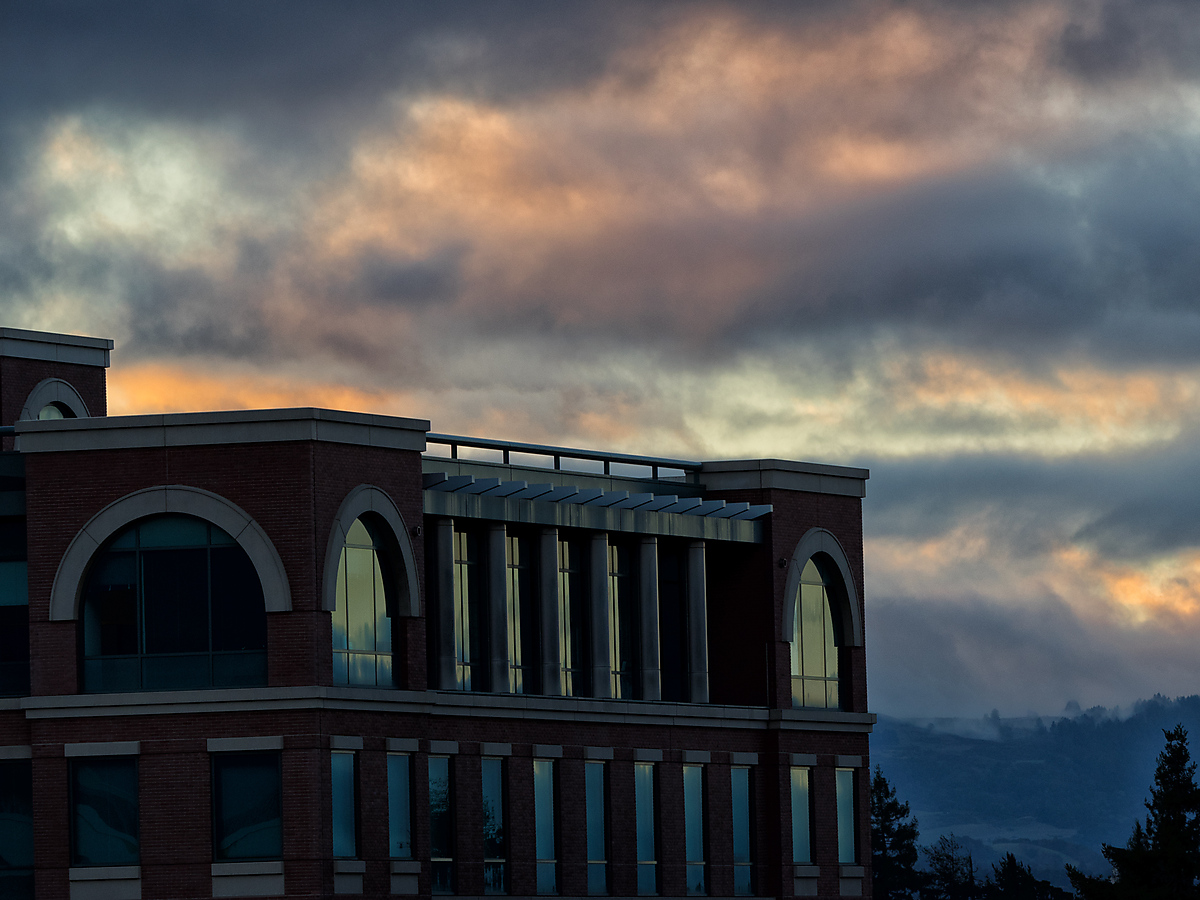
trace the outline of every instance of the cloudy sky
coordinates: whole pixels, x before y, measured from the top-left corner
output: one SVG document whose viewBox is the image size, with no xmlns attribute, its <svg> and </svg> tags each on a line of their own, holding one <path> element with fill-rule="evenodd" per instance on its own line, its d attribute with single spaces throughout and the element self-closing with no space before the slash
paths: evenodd
<svg viewBox="0 0 1200 900">
<path fill-rule="evenodd" d="M 871 467 L 866 505 L 869 668 L 873 708 L 896 715 L 1058 713 L 1067 701 L 1114 706 L 1142 696 L 1200 692 L 1200 5 L 1188 0 L 802 3 L 205 3 L 7 4 L 0 13 L 0 323 L 113 337 L 112 413 L 313 404 L 429 418 L 438 431 L 686 457 L 780 456 Z"/>
</svg>

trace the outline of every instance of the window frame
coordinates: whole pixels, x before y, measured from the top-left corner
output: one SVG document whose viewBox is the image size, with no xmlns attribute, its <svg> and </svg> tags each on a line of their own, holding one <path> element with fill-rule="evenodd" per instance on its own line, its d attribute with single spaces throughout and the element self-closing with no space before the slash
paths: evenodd
<svg viewBox="0 0 1200 900">
<path fill-rule="evenodd" d="M 116 755 L 88 756 L 75 757 L 68 760 L 69 852 L 71 868 L 98 868 L 103 867 L 140 865 L 140 779 L 138 755 Z M 126 769 L 123 775 L 132 781 L 132 806 L 133 834 L 123 833 L 131 838 L 134 849 L 132 857 L 111 857 L 97 860 L 82 857 L 80 847 L 81 790 L 80 779 L 81 770 L 89 769 L 98 774 L 103 770 L 111 770 L 105 775 L 100 775 L 100 781 L 111 786 L 113 782 L 112 770 L 119 768 Z"/>
<path fill-rule="evenodd" d="M 283 860 L 283 802 L 282 779 L 282 752 L 278 750 L 231 750 L 210 753 L 210 777 L 212 849 L 213 863 L 268 861 Z M 233 762 L 250 760 L 256 758 L 262 760 L 269 757 L 273 760 L 275 773 L 274 785 L 278 826 L 278 853 L 263 855 L 229 855 L 220 851 L 222 837 L 229 837 L 222 827 L 225 823 L 222 806 L 221 790 L 224 773 L 218 778 L 219 771 Z"/>
</svg>

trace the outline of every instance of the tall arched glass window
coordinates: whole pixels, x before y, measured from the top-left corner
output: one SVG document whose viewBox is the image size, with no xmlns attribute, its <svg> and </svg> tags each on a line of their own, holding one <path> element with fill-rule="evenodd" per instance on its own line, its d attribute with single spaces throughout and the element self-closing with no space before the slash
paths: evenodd
<svg viewBox="0 0 1200 900">
<path fill-rule="evenodd" d="M 794 631 L 791 647 L 792 697 L 794 707 L 839 709 L 840 705 L 838 673 L 838 645 L 829 593 L 829 585 L 811 558 L 802 570 L 794 618 Z"/>
<path fill-rule="evenodd" d="M 385 546 L 377 527 L 357 518 L 348 531 L 339 562 L 333 618 L 333 681 L 338 684 L 390 687 L 394 685 L 393 664 L 392 620 L 395 608 L 394 591 L 385 575 L 388 570 Z"/>
<path fill-rule="evenodd" d="M 94 557 L 85 580 L 82 601 L 83 690 L 90 692 L 191 689 L 266 685 L 267 681 L 267 627 L 262 588 L 251 559 L 228 533 L 204 520 L 184 515 L 167 515 L 144 519 L 119 531 Z"/>
</svg>

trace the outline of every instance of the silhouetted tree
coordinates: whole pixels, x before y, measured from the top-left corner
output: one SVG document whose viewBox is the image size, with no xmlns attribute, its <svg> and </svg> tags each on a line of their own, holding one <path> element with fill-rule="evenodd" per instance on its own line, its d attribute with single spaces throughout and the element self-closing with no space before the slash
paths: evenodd
<svg viewBox="0 0 1200 900">
<path fill-rule="evenodd" d="M 916 818 L 910 818 L 910 805 L 898 799 L 892 786 L 876 765 L 872 779 L 870 799 L 873 895 L 878 900 L 907 900 L 916 896 L 923 879 L 917 868 L 919 854 L 917 843 L 919 832 Z"/>
<path fill-rule="evenodd" d="M 921 897 L 927 900 L 975 900 L 980 896 L 975 875 L 975 867 L 970 853 L 951 834 L 941 836 L 936 844 L 923 848 L 927 858 L 928 867 L 927 882 L 921 893 Z"/>
<path fill-rule="evenodd" d="M 1053 885 L 1048 881 L 1035 878 L 1028 866 L 1020 863 L 1010 851 L 996 864 L 992 864 L 993 874 L 987 878 L 983 887 L 982 896 L 986 900 L 1069 900 L 1072 895 L 1068 892 Z"/>
<path fill-rule="evenodd" d="M 1145 802 L 1148 812 L 1144 825 L 1135 821 L 1132 835 L 1124 849 L 1105 844 L 1101 851 L 1113 868 L 1113 877 L 1109 879 L 1087 876 L 1068 865 L 1067 870 L 1073 886 L 1082 900 L 1123 900 L 1128 897 L 1143 900 L 1189 900 L 1200 897 L 1197 881 L 1200 877 L 1200 792 L 1195 783 L 1196 764 L 1191 761 L 1185 728 L 1180 724 L 1163 734 L 1167 744 L 1158 757 L 1150 799 Z"/>
</svg>

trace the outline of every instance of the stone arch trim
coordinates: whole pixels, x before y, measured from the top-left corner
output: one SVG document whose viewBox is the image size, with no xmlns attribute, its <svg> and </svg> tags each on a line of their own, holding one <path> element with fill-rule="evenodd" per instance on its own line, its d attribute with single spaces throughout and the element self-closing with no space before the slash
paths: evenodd
<svg viewBox="0 0 1200 900">
<path fill-rule="evenodd" d="M 840 583 L 840 589 L 830 592 L 839 612 L 841 646 L 863 647 L 863 633 L 859 599 L 854 579 L 845 552 L 834 534 L 824 528 L 812 528 L 801 538 L 793 552 L 789 566 L 785 592 L 782 639 L 790 643 L 793 638 L 799 584 L 802 572 L 808 560 L 812 558 L 828 581 Z"/>
<path fill-rule="evenodd" d="M 265 611 L 270 612 L 286 612 L 292 609 L 289 581 L 281 559 L 273 544 L 259 524 L 241 508 L 220 495 L 198 488 L 180 485 L 150 487 L 127 495 L 98 512 L 73 539 L 59 565 L 51 591 L 50 618 L 53 622 L 78 619 L 84 580 L 92 559 L 105 542 L 124 527 L 146 517 L 171 513 L 188 515 L 203 519 L 221 528 L 231 535 L 248 555 L 258 575 L 263 591 Z"/>
<path fill-rule="evenodd" d="M 375 486 L 363 484 L 351 490 L 341 504 L 335 517 L 327 544 L 322 581 L 321 609 L 332 612 L 336 605 L 336 583 L 340 554 L 348 531 L 356 519 L 369 512 L 385 524 L 399 549 L 400 559 L 405 570 L 403 582 L 397 586 L 400 592 L 398 606 L 398 615 L 413 617 L 420 616 L 420 598 L 415 555 L 407 527 L 398 509 L 387 493 Z"/>
<path fill-rule="evenodd" d="M 90 417 L 90 413 L 83 399 L 73 386 L 60 378 L 47 378 L 37 384 L 30 393 L 19 416 L 19 421 L 36 420 L 40 411 L 49 403 L 58 403 L 66 407 L 78 418 Z"/>
</svg>

